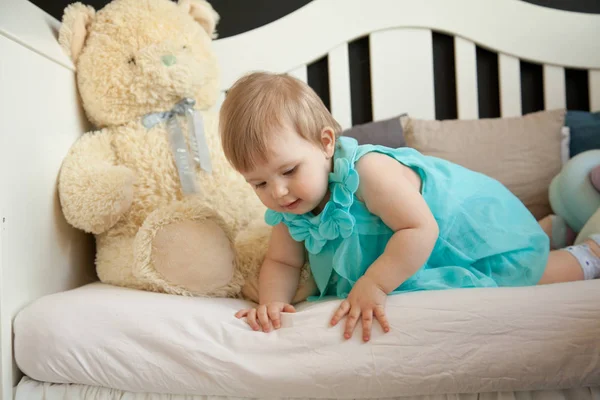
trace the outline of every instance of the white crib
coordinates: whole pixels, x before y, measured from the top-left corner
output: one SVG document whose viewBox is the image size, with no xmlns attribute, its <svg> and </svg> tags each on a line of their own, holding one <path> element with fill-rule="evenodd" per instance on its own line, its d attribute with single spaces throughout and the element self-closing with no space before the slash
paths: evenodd
<svg viewBox="0 0 600 400">
<path fill-rule="evenodd" d="M 478 119 L 476 45 L 498 52 L 501 117 L 521 115 L 520 59 L 543 65 L 544 101 L 546 109 L 566 107 L 565 68 L 588 69 L 589 101 L 591 111 L 600 111 L 600 16 L 547 9 L 516 0 L 316 0 L 289 15 L 268 25 L 214 43 L 221 64 L 223 94 L 239 76 L 253 69 L 286 72 L 307 81 L 307 65 L 324 56 L 328 56 L 329 84 L 332 113 L 345 129 L 352 126 L 350 86 L 347 42 L 368 35 L 370 43 L 372 114 L 374 120 L 383 120 L 404 111 L 415 118 L 435 119 L 432 38 L 432 30 L 454 35 L 458 118 Z M 62 52 L 56 40 L 58 22 L 25 0 L 3 0 L 0 4 L 0 172 L 2 187 L 0 194 L 0 345 L 1 399 L 12 399 L 14 389 L 19 382 L 20 399 L 91 398 L 117 398 L 111 388 L 87 389 L 81 382 L 57 383 L 35 381 L 22 375 L 14 362 L 12 322 L 17 314 L 36 299 L 85 285 L 96 280 L 93 265 L 94 250 L 93 239 L 68 226 L 61 214 L 55 183 L 60 164 L 72 143 L 90 128 L 80 106 L 71 62 Z M 563 387 L 531 387 L 522 389 L 558 389 L 548 392 L 480 394 L 480 398 L 541 398 L 600 399 L 600 358 L 594 369 L 582 372 L 582 380 L 566 378 Z M 572 286 L 566 293 L 594 296 L 590 301 L 600 305 L 600 286 Z M 123 388 L 114 388 L 126 399 L 143 398 Z M 164 392 L 147 398 L 178 398 L 175 393 Z M 227 392 L 216 391 L 194 392 L 199 398 Z M 306 390 L 295 397 L 331 393 Z M 600 313 L 595 313 L 598 320 L 594 331 L 600 334 Z M 551 303 L 558 307 L 567 300 L 558 298 Z M 559 292 L 543 291 L 543 295 L 558 296 Z M 246 397 L 247 393 L 235 392 L 229 396 Z M 446 397 L 430 385 L 431 393 Z M 464 394 L 465 398 L 478 398 L 476 394 Z M 413 394 L 426 392 L 415 387 Z"/>
</svg>

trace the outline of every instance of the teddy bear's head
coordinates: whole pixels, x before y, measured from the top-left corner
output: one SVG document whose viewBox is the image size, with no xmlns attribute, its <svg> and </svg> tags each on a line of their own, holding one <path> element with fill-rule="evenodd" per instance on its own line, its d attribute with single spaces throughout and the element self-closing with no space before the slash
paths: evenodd
<svg viewBox="0 0 600 400">
<path fill-rule="evenodd" d="M 197 109 L 209 108 L 215 103 L 218 93 L 218 63 L 211 46 L 219 16 L 205 0 L 181 0 L 177 3 L 170 0 L 114 0 L 97 12 L 91 7 L 78 3 L 71 4 L 65 10 L 58 41 L 76 65 L 78 87 L 85 111 L 91 122 L 98 127 L 119 125 L 153 112 L 169 110 L 185 96 L 195 99 Z"/>
</svg>

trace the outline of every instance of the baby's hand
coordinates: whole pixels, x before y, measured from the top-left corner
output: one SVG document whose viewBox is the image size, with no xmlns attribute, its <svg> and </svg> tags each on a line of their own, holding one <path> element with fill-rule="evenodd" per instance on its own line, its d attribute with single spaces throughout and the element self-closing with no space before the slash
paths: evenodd
<svg viewBox="0 0 600 400">
<path fill-rule="evenodd" d="M 235 315 L 236 318 L 241 318 L 246 317 L 246 321 L 251 327 L 255 331 L 261 330 L 265 332 L 270 332 L 272 327 L 275 329 L 279 329 L 281 325 L 280 318 L 281 312 L 295 313 L 295 309 L 292 305 L 281 302 L 272 302 L 270 303 L 260 305 L 255 308 L 245 309 L 238 311 Z"/>
<path fill-rule="evenodd" d="M 360 316 L 362 315 L 363 335 L 363 341 L 369 341 L 371 332 L 373 316 L 377 319 L 386 333 L 391 329 L 385 315 L 385 304 L 387 297 L 386 293 L 368 277 L 364 276 L 358 280 L 349 294 L 347 299 L 343 301 L 331 320 L 331 325 L 334 326 L 348 313 L 344 335 L 347 340 L 351 337 Z"/>
</svg>

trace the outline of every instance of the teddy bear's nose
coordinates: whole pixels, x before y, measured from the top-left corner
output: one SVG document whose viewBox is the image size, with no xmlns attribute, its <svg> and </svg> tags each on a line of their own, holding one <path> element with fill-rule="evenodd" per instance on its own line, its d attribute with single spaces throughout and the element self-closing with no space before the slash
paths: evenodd
<svg viewBox="0 0 600 400">
<path fill-rule="evenodd" d="M 162 63 L 167 67 L 175 64 L 176 62 L 176 57 L 172 55 L 165 55 L 161 57 Z"/>
</svg>

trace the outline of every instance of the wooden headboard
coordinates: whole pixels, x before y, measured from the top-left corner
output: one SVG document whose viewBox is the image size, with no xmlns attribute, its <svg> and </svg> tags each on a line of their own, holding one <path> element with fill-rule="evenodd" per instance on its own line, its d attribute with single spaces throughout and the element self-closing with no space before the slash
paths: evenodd
<svg viewBox="0 0 600 400">
<path fill-rule="evenodd" d="M 330 107 L 334 116 L 344 128 L 352 126 L 348 44 L 357 38 L 368 37 L 369 47 L 371 105 L 373 120 L 380 120 L 406 112 L 416 118 L 435 119 L 432 32 L 440 32 L 454 36 L 455 72 L 458 119 L 478 118 L 476 46 L 498 53 L 500 116 L 521 116 L 520 60 L 539 64 L 543 67 L 544 107 L 548 109 L 566 107 L 565 68 L 588 69 L 589 101 L 591 110 L 600 110 L 600 15 L 576 13 L 546 8 L 515 0 L 484 1 L 478 0 L 317 0 L 276 21 L 246 33 L 219 40 L 215 43 L 221 66 L 223 95 L 237 78 L 251 70 L 265 70 L 288 73 L 307 82 L 307 65 L 326 56 L 327 61 Z"/>
<path fill-rule="evenodd" d="M 587 69 L 589 103 L 592 110 L 600 110 L 600 16 L 547 9 L 516 0 L 315 0 L 286 17 L 246 33 L 216 41 L 214 45 L 221 64 L 223 96 L 237 78 L 251 70 L 287 72 L 307 81 L 307 65 L 326 56 L 330 106 L 334 115 L 345 129 L 353 124 L 349 66 L 348 42 L 368 36 L 369 47 L 371 107 L 373 120 L 379 120 L 406 112 L 415 117 L 435 118 L 434 72 L 432 65 L 432 31 L 454 36 L 457 118 L 479 118 L 476 47 L 498 52 L 499 87 L 501 116 L 521 115 L 520 60 L 543 65 L 544 108 L 565 107 L 565 68 Z M 0 4 L 0 183 L 0 339 L 1 399 L 12 399 L 12 387 L 19 376 L 12 359 L 12 319 L 23 306 L 44 295 L 69 289 L 96 279 L 93 267 L 94 248 L 92 239 L 69 226 L 62 216 L 56 192 L 56 179 L 62 161 L 73 142 L 90 128 L 79 102 L 73 65 L 60 49 L 56 39 L 59 23 L 26 0 L 3 0 Z"/>
</svg>

